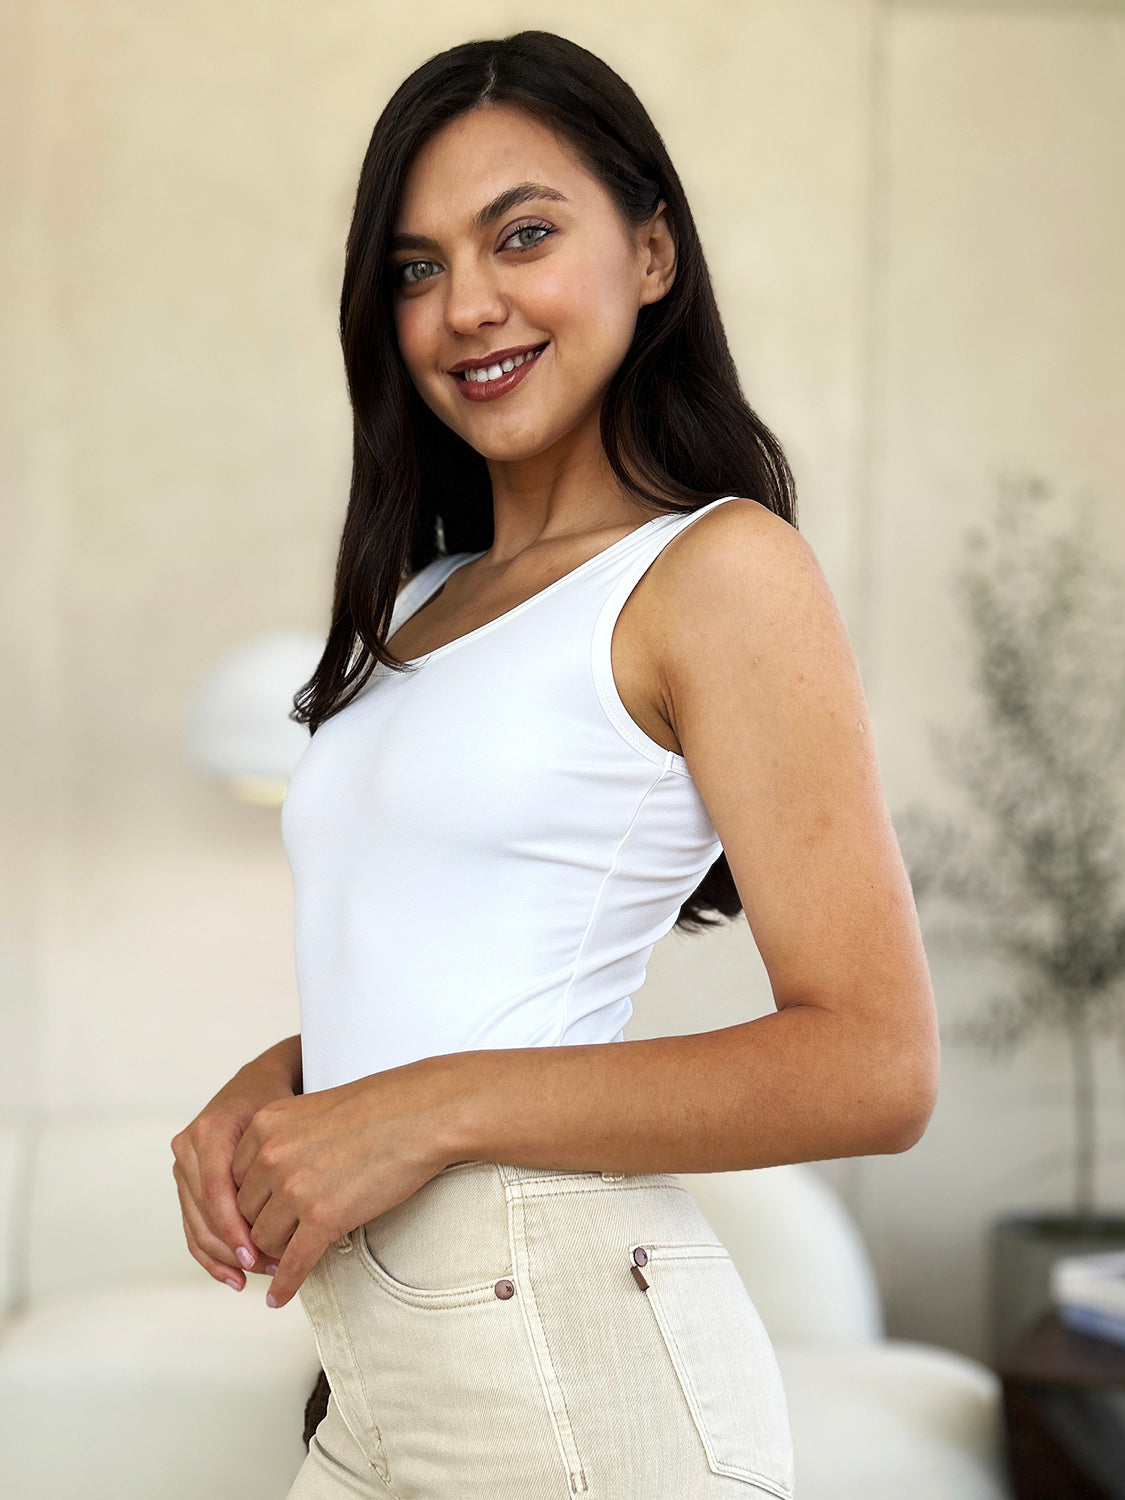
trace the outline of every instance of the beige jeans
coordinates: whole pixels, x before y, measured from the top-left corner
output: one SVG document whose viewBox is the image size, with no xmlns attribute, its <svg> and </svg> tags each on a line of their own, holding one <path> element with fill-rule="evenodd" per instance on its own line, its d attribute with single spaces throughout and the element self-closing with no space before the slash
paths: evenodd
<svg viewBox="0 0 1125 1500">
<path fill-rule="evenodd" d="M 328 1247 L 299 1290 L 333 1394 L 286 1500 L 392 1496 L 399 1500 L 543 1500 L 584 1495 L 593 1500 L 747 1500 L 756 1495 L 788 1500 L 793 1492 L 793 1452 L 786 1399 L 773 1347 L 729 1254 L 676 1173 L 621 1175 L 468 1161 L 450 1164 L 411 1197 Z"/>
</svg>

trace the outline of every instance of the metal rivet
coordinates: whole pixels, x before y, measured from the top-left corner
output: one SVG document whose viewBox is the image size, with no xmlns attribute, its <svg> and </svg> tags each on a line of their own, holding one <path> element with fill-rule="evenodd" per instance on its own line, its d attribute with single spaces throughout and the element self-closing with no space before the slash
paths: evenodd
<svg viewBox="0 0 1125 1500">
<path fill-rule="evenodd" d="M 633 1252 L 633 1259 L 636 1265 L 643 1266 L 647 1264 L 648 1260 L 648 1255 L 646 1251 L 643 1247 L 637 1246 Z"/>
<path fill-rule="evenodd" d="M 508 1299 L 514 1295 L 515 1289 L 513 1282 L 508 1279 L 500 1279 L 495 1285 L 494 1290 L 497 1297 L 503 1299 Z"/>
</svg>

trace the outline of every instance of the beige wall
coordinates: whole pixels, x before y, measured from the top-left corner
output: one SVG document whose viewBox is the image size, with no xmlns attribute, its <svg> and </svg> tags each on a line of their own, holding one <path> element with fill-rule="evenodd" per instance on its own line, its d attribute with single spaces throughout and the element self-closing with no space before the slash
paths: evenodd
<svg viewBox="0 0 1125 1500">
<path fill-rule="evenodd" d="M 1122 406 L 1125 15 L 1118 4 L 902 4 L 852 0 L 666 0 L 406 7 L 344 0 L 247 6 L 204 0 L 172 7 L 103 0 L 5 0 L 0 89 L 3 196 L 0 468 L 8 565 L 0 599 L 8 709 L 0 799 L 7 828 L 2 866 L 3 1110 L 115 1116 L 181 1108 L 185 1122 L 240 1063 L 298 1025 L 291 957 L 291 892 L 275 813 L 232 804 L 190 769 L 183 750 L 183 705 L 200 676 L 228 646 L 273 625 L 323 630 L 349 467 L 349 418 L 334 323 L 343 243 L 360 158 L 376 115 L 403 75 L 452 43 L 532 25 L 567 33 L 618 67 L 649 107 L 689 190 L 748 397 L 785 443 L 798 479 L 802 522 L 844 609 L 868 690 L 891 809 L 917 797 L 949 798 L 927 750 L 926 723 L 963 714 L 969 691 L 947 585 L 963 529 L 988 501 L 997 470 L 1033 466 L 1066 489 L 1093 488 L 1107 550 L 1125 562 L 1121 467 L 1110 424 Z M 981 1353 L 983 1225 L 1000 1208 L 1066 1202 L 1067 1075 L 1061 1046 L 1043 1041 L 1006 1068 L 947 1047 L 941 1100 L 925 1139 L 909 1154 L 824 1165 L 861 1219 L 888 1297 L 891 1331 Z M 768 1008 L 769 988 L 746 923 L 700 938 L 671 934 L 655 952 L 629 1035 L 711 1029 Z M 1102 1199 L 1125 1197 L 1121 1072 L 1107 1051 Z M 983 976 L 930 952 L 943 1023 L 980 1001 Z"/>
</svg>

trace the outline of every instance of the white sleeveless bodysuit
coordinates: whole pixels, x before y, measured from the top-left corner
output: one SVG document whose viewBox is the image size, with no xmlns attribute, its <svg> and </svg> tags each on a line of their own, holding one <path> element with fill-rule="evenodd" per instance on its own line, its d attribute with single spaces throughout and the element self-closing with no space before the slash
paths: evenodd
<svg viewBox="0 0 1125 1500">
<path fill-rule="evenodd" d="M 503 615 L 416 659 L 405 673 L 378 665 L 361 694 L 312 736 L 290 779 L 280 818 L 294 885 L 295 948 L 306 1094 L 424 1058 L 464 1050 L 620 1041 L 655 942 L 666 932 L 723 848 L 683 758 L 655 743 L 627 714 L 610 671 L 610 634 L 626 599 L 663 547 L 698 516 L 734 497 L 725 496 L 689 513 L 657 516 Z M 398 596 L 387 638 L 432 597 L 453 571 L 483 553 L 439 557 L 411 580 Z"/>
</svg>

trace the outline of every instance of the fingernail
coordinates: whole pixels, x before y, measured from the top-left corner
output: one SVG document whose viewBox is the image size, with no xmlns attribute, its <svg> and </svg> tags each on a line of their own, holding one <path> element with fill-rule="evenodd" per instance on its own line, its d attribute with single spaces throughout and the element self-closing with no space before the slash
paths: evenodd
<svg viewBox="0 0 1125 1500">
<path fill-rule="evenodd" d="M 254 1265 L 256 1257 L 250 1250 L 243 1246 L 238 1246 L 236 1253 L 242 1265 L 248 1269 Z"/>
<path fill-rule="evenodd" d="M 278 1269 L 278 1262 L 274 1261 L 268 1264 L 265 1269 L 268 1274 L 273 1275 Z"/>
<path fill-rule="evenodd" d="M 266 1304 L 272 1308 L 275 1308 L 279 1305 L 277 1300 L 271 1292 L 266 1296 Z"/>
<path fill-rule="evenodd" d="M 224 1278 L 226 1284 L 236 1291 L 241 1291 L 241 1283 L 233 1277 Z"/>
</svg>

